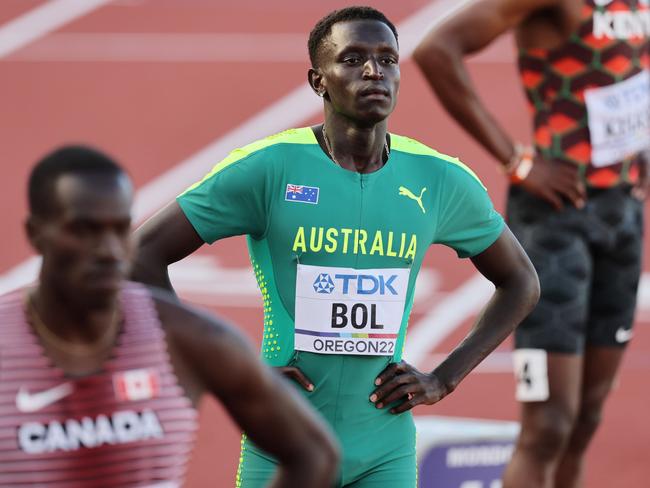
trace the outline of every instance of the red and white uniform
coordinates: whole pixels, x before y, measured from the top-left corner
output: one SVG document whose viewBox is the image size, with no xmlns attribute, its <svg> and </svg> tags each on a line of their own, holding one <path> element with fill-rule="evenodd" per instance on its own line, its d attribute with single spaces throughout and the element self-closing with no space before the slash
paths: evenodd
<svg viewBox="0 0 650 488">
<path fill-rule="evenodd" d="M 48 488 L 176 487 L 181 485 L 197 427 L 197 412 L 179 385 L 166 349 L 166 341 L 150 293 L 141 285 L 126 283 L 121 294 L 121 308 L 125 322 L 110 357 L 98 373 L 82 377 L 69 377 L 49 360 L 27 321 L 24 290 L 0 297 L 0 487 L 34 486 Z"/>
</svg>

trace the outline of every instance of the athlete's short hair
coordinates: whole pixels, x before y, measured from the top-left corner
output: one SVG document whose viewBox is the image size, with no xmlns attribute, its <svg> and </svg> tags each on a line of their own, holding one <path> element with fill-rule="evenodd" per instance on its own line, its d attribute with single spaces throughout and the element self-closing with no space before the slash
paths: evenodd
<svg viewBox="0 0 650 488">
<path fill-rule="evenodd" d="M 41 217 L 51 216 L 56 210 L 54 199 L 54 192 L 55 184 L 61 176 L 69 174 L 77 176 L 103 176 L 116 178 L 127 173 L 111 157 L 96 149 L 81 145 L 68 145 L 56 149 L 46 155 L 36 163 L 30 174 L 28 182 L 28 202 L 31 215 Z"/>
<path fill-rule="evenodd" d="M 308 47 L 309 55 L 312 67 L 316 67 L 319 51 L 324 41 L 330 33 L 333 25 L 340 22 L 359 20 L 376 20 L 384 23 L 390 28 L 395 37 L 398 42 L 398 36 L 397 31 L 393 23 L 381 12 L 371 7 L 365 6 L 353 6 L 333 11 L 318 21 L 310 33 L 308 43 Z"/>
</svg>

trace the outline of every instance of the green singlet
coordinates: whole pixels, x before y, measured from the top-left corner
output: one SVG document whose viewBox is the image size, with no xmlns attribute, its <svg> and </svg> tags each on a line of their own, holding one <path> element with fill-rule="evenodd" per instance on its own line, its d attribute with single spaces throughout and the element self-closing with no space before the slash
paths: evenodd
<svg viewBox="0 0 650 488">
<path fill-rule="evenodd" d="M 460 257 L 471 257 L 485 250 L 497 239 L 504 227 L 503 219 L 494 209 L 483 185 L 468 167 L 413 140 L 391 134 L 391 153 L 384 167 L 368 175 L 346 170 L 332 162 L 320 147 L 311 128 L 292 129 L 235 150 L 199 182 L 177 197 L 180 207 L 203 240 L 208 243 L 233 235 L 248 235 L 250 257 L 264 301 L 263 358 L 272 366 L 296 365 L 314 382 L 314 392 L 300 391 L 323 416 L 337 434 L 343 453 L 339 485 L 358 488 L 414 487 L 416 483 L 415 431 L 411 413 L 393 415 L 387 409 L 377 409 L 369 400 L 377 375 L 391 362 L 400 361 L 413 298 L 415 280 L 428 246 L 439 243 L 453 248 Z M 275 470 L 275 462 L 244 437 L 236 486 L 246 488 L 264 486 Z"/>
</svg>

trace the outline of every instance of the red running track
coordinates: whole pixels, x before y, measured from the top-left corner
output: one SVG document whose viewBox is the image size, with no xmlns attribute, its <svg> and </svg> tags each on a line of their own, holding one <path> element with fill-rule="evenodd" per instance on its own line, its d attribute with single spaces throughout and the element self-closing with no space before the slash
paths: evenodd
<svg viewBox="0 0 650 488">
<path fill-rule="evenodd" d="M 31 255 L 21 227 L 26 212 L 25 183 L 30 166 L 45 152 L 64 142 L 79 141 L 105 148 L 127 166 L 139 188 L 245 121 L 306 81 L 306 36 L 314 22 L 328 10 L 347 4 L 342 1 L 317 2 L 238 0 L 117 0 L 61 27 L 0 60 L 0 158 L 4 175 L 0 182 L 0 219 L 5 232 L 0 260 L 0 275 L 4 275 Z M 619 387 L 608 403 L 603 424 L 589 451 L 586 486 L 590 488 L 645 487 L 650 471 L 646 460 L 650 426 L 642 413 L 650 402 L 647 381 L 650 365 L 650 334 L 646 312 L 639 315 L 636 334 L 622 368 Z M 415 137 L 445 153 L 456 155 L 475 169 L 489 189 L 498 208 L 503 208 L 505 185 L 489 157 L 444 114 L 410 61 L 402 64 L 402 82 L 399 107 L 391 120 L 391 131 Z M 191 487 L 232 486 L 238 455 L 239 433 L 217 403 L 207 398 L 201 405 L 202 426 L 186 485 Z M 529 126 L 527 114 L 512 62 L 511 45 L 507 39 L 471 63 L 471 71 L 480 92 L 505 126 L 519 139 L 528 140 Z M 496 372 L 475 372 L 453 395 L 434 407 L 417 408 L 416 413 L 512 420 L 518 419 L 511 374 L 503 369 Z M 425 312 L 472 275 L 471 265 L 457 260 L 445 249 L 430 250 L 425 265 L 439 279 L 433 292 L 423 297 L 412 316 L 414 327 Z M 213 308 L 237 322 L 257 344 L 261 328 L 261 309 L 247 305 Z M 239 238 L 200 251 L 201 255 L 218 258 L 229 269 L 247 266 L 244 242 Z M 399 22 L 428 3 L 423 0 L 369 1 Z M 0 4 L 0 33 L 5 23 L 44 3 L 38 0 L 3 0 Z M 429 352 L 434 355 L 449 351 L 467 330 L 471 317 Z M 171 52 L 168 43 L 187 46 L 178 53 Z M 135 56 L 124 48 L 125 43 L 139 53 Z M 259 39 L 246 33 L 269 36 Z M 196 34 L 212 34 L 199 40 Z M 427 356 L 424 365 L 434 360 Z"/>
</svg>

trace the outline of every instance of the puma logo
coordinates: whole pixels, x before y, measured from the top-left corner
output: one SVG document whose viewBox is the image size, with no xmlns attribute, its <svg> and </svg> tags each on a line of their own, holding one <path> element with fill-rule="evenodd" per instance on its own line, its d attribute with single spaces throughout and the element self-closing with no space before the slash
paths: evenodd
<svg viewBox="0 0 650 488">
<path fill-rule="evenodd" d="M 415 196 L 409 189 L 403 186 L 399 186 L 399 195 L 404 196 L 417 202 L 423 213 L 427 213 L 422 203 L 422 197 L 424 193 L 427 189 L 426 187 L 422 188 L 419 196 Z"/>
</svg>

